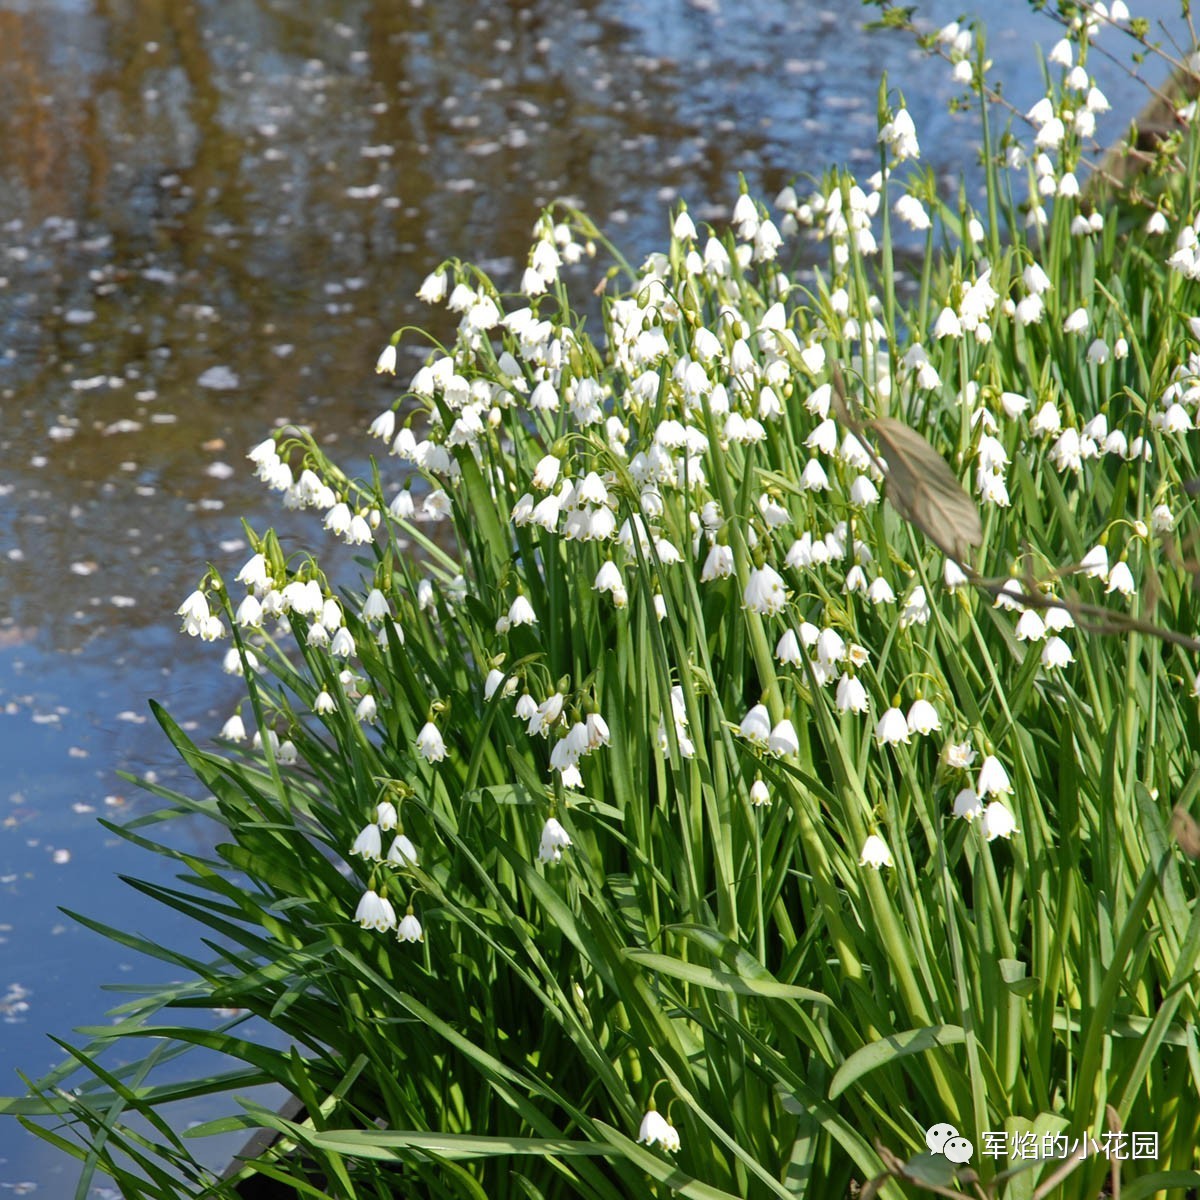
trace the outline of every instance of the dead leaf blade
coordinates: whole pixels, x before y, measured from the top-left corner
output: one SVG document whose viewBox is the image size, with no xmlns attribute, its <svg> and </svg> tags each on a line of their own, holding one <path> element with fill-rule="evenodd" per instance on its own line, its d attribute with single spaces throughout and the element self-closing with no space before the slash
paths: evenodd
<svg viewBox="0 0 1200 1200">
<path fill-rule="evenodd" d="M 943 552 L 960 563 L 965 562 L 971 549 L 981 544 L 983 533 L 978 510 L 945 460 L 923 436 L 898 420 L 880 417 L 866 423 L 878 440 L 880 457 L 884 460 L 888 500 L 901 516 L 919 529 Z"/>
</svg>

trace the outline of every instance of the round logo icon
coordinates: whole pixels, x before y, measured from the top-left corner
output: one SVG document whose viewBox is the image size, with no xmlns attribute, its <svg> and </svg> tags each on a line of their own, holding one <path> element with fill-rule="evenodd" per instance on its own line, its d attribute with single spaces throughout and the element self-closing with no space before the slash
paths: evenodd
<svg viewBox="0 0 1200 1200">
<path fill-rule="evenodd" d="M 973 1144 L 966 1138 L 960 1135 L 956 1127 L 949 1123 L 944 1122 L 929 1127 L 926 1132 L 926 1143 L 930 1152 L 936 1155 L 942 1155 L 949 1161 L 959 1165 L 967 1163 L 973 1154 Z"/>
</svg>

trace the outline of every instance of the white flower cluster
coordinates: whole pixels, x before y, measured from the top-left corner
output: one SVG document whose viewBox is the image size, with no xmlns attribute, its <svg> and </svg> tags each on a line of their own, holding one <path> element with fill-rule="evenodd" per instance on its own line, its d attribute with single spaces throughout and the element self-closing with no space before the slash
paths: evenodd
<svg viewBox="0 0 1200 1200">
<path fill-rule="evenodd" d="M 985 756 L 974 785 L 963 786 L 954 797 L 953 815 L 973 823 L 978 817 L 983 835 L 988 842 L 999 838 L 1008 839 L 1017 832 L 1016 821 L 1003 798 L 1012 794 L 1012 788 L 1007 771 L 996 756 L 990 754 Z M 947 745 L 945 757 L 948 766 L 964 772 L 973 764 L 976 755 L 969 743 Z M 994 797 L 985 806 L 988 797 Z"/>
<path fill-rule="evenodd" d="M 372 864 L 383 864 L 396 869 L 415 868 L 419 861 L 417 849 L 399 825 L 397 809 L 393 803 L 385 800 L 377 803 L 374 820 L 364 826 L 353 841 L 349 853 L 362 858 Z M 362 928 L 383 932 L 395 930 L 400 942 L 418 942 L 424 940 L 423 927 L 409 904 L 405 916 L 398 921 L 393 906 L 384 893 L 371 887 L 362 895 L 356 910 L 355 919 Z M 395 831 L 386 858 L 382 855 L 382 833 Z"/>
</svg>

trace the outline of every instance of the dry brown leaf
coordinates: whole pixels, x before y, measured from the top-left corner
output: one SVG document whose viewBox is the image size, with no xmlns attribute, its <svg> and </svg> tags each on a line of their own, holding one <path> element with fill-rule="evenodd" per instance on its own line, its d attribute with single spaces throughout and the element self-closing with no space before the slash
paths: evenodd
<svg viewBox="0 0 1200 1200">
<path fill-rule="evenodd" d="M 908 426 L 891 418 L 877 418 L 866 423 L 878 440 L 887 478 L 887 498 L 900 515 L 918 528 L 943 552 L 960 563 L 966 563 L 970 550 L 982 542 L 982 526 L 976 506 L 946 462 L 926 439 Z"/>
</svg>

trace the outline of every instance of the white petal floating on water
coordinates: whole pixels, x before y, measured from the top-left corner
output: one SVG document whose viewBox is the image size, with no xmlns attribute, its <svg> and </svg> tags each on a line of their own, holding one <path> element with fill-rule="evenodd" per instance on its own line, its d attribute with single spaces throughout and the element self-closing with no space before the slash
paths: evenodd
<svg viewBox="0 0 1200 1200">
<path fill-rule="evenodd" d="M 218 365 L 205 370 L 197 380 L 199 386 L 216 390 L 231 390 L 240 386 L 240 380 L 236 373 L 226 366 Z"/>
</svg>

